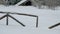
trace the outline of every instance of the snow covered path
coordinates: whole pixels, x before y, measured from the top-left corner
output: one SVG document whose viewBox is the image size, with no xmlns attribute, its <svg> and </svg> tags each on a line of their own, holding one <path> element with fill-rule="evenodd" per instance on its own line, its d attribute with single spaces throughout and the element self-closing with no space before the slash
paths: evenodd
<svg viewBox="0 0 60 34">
<path fill-rule="evenodd" d="M 27 26 L 25 27 L 23 27 L 19 24 L 10 18 L 9 19 L 9 25 L 7 26 L 5 25 L 6 23 L 5 19 L 6 20 L 5 18 L 1 20 L 0 21 L 0 34 L 60 34 L 60 26 L 57 27 L 50 30 L 50 29 L 47 28 L 49 27 L 60 22 L 60 10 L 56 10 L 44 9 L 38 9 L 32 6 L 11 6 L 7 7 L 3 6 L 0 6 L 0 11 L 6 12 L 10 12 L 23 13 L 29 14 L 36 15 L 39 17 L 38 24 L 39 22 L 39 27 L 37 28 L 35 27 L 36 21 L 35 23 L 36 18 L 27 16 L 18 15 L 14 15 L 10 14 L 13 16 L 17 19 L 19 20 Z M 6 14 L 0 14 L 0 17 L 4 15 Z"/>
</svg>

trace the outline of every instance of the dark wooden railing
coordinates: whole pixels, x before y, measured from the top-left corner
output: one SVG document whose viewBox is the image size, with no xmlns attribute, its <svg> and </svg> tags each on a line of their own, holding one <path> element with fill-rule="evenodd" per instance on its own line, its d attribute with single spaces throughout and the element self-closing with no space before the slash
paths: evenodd
<svg viewBox="0 0 60 34">
<path fill-rule="evenodd" d="M 4 12 L 0 11 L 0 13 L 5 14 L 7 14 L 1 17 L 0 16 L 0 20 L 6 17 L 7 17 L 6 20 L 7 23 L 5 24 L 8 25 L 8 17 L 12 18 L 14 20 L 20 24 L 24 27 L 26 26 L 18 20 L 13 17 L 14 16 L 12 16 L 8 14 L 13 14 L 22 15 L 26 16 L 35 17 L 37 18 L 36 21 L 36 27 L 38 27 L 38 20 L 38 16 L 29 14 L 20 13 L 16 13 L 14 12 L 15 13 L 9 12 Z"/>
</svg>

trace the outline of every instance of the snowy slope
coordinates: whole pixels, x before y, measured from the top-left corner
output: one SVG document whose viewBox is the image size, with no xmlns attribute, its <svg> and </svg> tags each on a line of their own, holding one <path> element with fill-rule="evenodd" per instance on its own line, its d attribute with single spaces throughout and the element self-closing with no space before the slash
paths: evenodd
<svg viewBox="0 0 60 34">
<path fill-rule="evenodd" d="M 0 6 L 0 11 L 6 12 L 10 12 L 23 13 L 35 15 L 36 15 L 40 18 L 38 19 L 39 27 L 37 28 L 35 27 L 36 21 L 35 23 L 36 18 L 34 17 L 25 16 L 19 15 L 15 15 L 9 14 L 11 15 L 26 25 L 26 27 L 23 27 L 12 19 L 10 17 L 9 20 L 9 25 L 8 26 L 4 25 L 6 24 L 6 19 L 5 18 L 1 20 L 0 21 L 0 34 L 60 34 L 60 26 L 57 27 L 50 30 L 50 29 L 47 28 L 55 24 L 60 22 L 60 10 L 58 8 L 58 10 L 44 9 L 39 9 L 32 6 L 7 6 L 9 7 L 4 6 Z M 6 14 L 0 14 L 0 17 L 4 15 Z"/>
</svg>

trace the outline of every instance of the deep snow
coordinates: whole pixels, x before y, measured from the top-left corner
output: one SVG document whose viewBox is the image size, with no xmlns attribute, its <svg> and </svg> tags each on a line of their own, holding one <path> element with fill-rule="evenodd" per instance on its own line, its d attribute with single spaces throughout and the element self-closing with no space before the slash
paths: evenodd
<svg viewBox="0 0 60 34">
<path fill-rule="evenodd" d="M 60 26 L 57 27 L 52 29 L 48 29 L 48 27 L 49 27 L 60 22 L 60 9 L 59 8 L 55 10 L 47 9 L 39 9 L 35 7 L 31 6 L 2 6 L 2 4 L 0 7 L 0 11 L 6 12 L 10 12 L 23 13 L 29 14 L 36 15 L 39 17 L 38 21 L 39 27 L 37 28 L 35 27 L 36 23 L 35 20 L 36 22 L 36 18 L 34 17 L 25 16 L 19 15 L 15 15 L 9 14 L 11 15 L 26 25 L 26 27 L 23 27 L 12 19 L 10 17 L 9 20 L 9 24 L 10 25 L 6 26 L 6 19 L 5 18 L 1 20 L 0 21 L 0 34 L 60 34 Z M 0 14 L 0 17 L 4 15 L 6 14 Z"/>
</svg>

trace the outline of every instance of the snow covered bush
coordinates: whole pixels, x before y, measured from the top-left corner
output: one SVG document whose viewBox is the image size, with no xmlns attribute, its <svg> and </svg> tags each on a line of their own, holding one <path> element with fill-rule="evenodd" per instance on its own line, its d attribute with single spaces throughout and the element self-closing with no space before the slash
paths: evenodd
<svg viewBox="0 0 60 34">
<path fill-rule="evenodd" d="M 0 4 L 7 5 L 13 5 L 21 1 L 22 0 L 0 0 Z"/>
<path fill-rule="evenodd" d="M 43 6 L 48 6 L 49 8 L 53 8 L 59 6 L 60 6 L 60 0 L 31 0 L 33 6 L 40 8 L 43 4 Z"/>
</svg>

